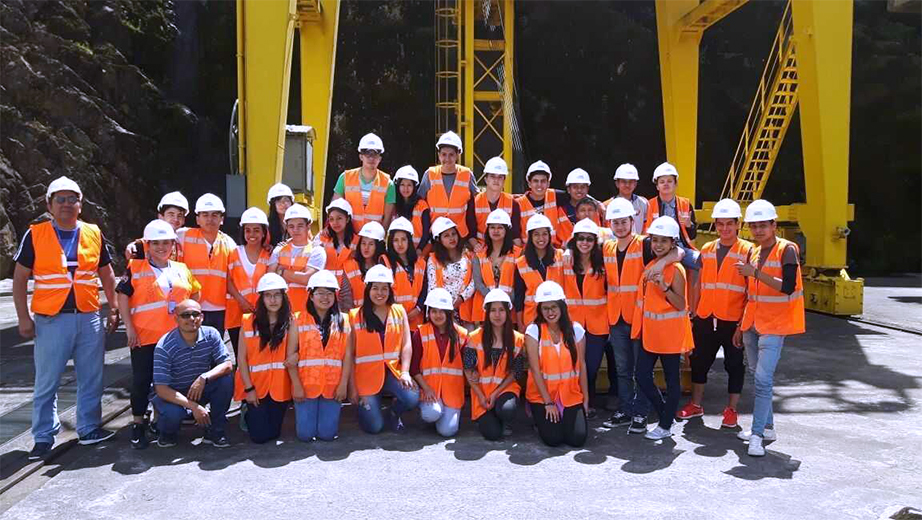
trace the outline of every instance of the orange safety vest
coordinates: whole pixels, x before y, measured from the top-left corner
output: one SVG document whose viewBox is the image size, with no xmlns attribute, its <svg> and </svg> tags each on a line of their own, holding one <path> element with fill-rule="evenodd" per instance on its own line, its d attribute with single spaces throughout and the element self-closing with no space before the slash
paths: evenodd
<svg viewBox="0 0 922 520">
<path fill-rule="evenodd" d="M 701 248 L 700 296 L 696 312 L 697 316 L 704 318 L 713 316 L 718 319 L 726 321 L 739 321 L 742 316 L 746 303 L 746 278 L 739 274 L 735 266 L 737 262 L 748 262 L 753 243 L 738 238 L 726 256 L 723 263 L 718 267 L 717 260 L 717 251 L 719 244 L 719 240 L 710 241 Z"/>
<path fill-rule="evenodd" d="M 556 345 L 552 340 L 546 324 L 540 324 L 539 358 L 540 370 L 547 390 L 552 400 L 559 403 L 564 407 L 570 407 L 582 404 L 583 396 L 579 378 L 581 369 L 577 360 L 573 360 L 563 338 Z M 534 381 L 534 374 L 529 370 L 526 392 L 526 399 L 532 403 L 543 403 L 544 401 Z"/>
<path fill-rule="evenodd" d="M 607 335 L 609 331 L 608 313 L 599 311 L 607 304 L 606 285 L 606 278 L 600 272 L 597 276 L 592 268 L 583 276 L 582 286 L 579 285 L 577 276 L 573 269 L 573 260 L 569 250 L 564 255 L 563 271 L 564 275 L 564 288 L 571 320 L 580 323 L 588 333 L 596 335 Z"/>
<path fill-rule="evenodd" d="M 344 197 L 353 209 L 352 218 L 353 226 L 356 232 L 360 231 L 364 224 L 370 221 L 382 222 L 384 216 L 386 196 L 390 180 L 389 175 L 380 170 L 376 170 L 374 184 L 369 194 L 368 205 L 363 204 L 361 185 L 361 168 L 344 171 Z"/>
<path fill-rule="evenodd" d="M 544 214 L 551 222 L 552 227 L 551 232 L 552 245 L 559 248 L 562 243 L 560 239 L 560 228 L 570 222 L 565 213 L 561 214 L 556 203 L 556 192 L 552 189 L 548 189 L 545 196 L 545 202 L 541 210 L 536 209 L 528 198 L 527 193 L 520 196 L 516 199 L 519 204 L 521 217 L 520 221 L 521 227 L 521 238 L 523 242 L 527 242 L 527 220 L 536 214 Z"/>
<path fill-rule="evenodd" d="M 266 272 L 271 256 L 267 251 L 261 250 L 253 271 L 252 276 L 248 275 L 242 264 L 241 255 L 246 255 L 245 251 L 240 250 L 245 246 L 239 246 L 231 252 L 228 268 L 231 277 L 238 292 L 255 308 L 259 296 L 256 290 L 258 282 Z M 241 326 L 242 311 L 236 299 L 228 295 L 225 316 L 225 328 L 229 329 L 236 328 Z"/>
<path fill-rule="evenodd" d="M 676 309 L 666 298 L 665 293 L 654 283 L 643 283 L 643 287 L 638 290 L 632 326 L 631 337 L 635 339 L 642 337 L 642 347 L 648 352 L 660 354 L 679 354 L 690 351 L 694 348 L 693 339 L 688 311 Z M 663 271 L 663 279 L 671 284 L 677 270 L 684 275 L 686 270 L 679 264 L 674 263 L 666 266 Z"/>
<path fill-rule="evenodd" d="M 798 262 L 795 289 L 791 296 L 777 291 L 753 277 L 748 277 L 748 299 L 739 329 L 745 331 L 753 327 L 759 334 L 780 335 L 789 335 L 805 333 L 805 323 L 804 302 L 801 269 Z M 799 257 L 799 249 L 796 243 L 777 237 L 776 242 L 761 268 L 762 272 L 779 279 L 783 278 L 783 269 L 782 264 L 784 251 L 789 246 L 794 247 Z M 761 246 L 752 246 L 750 262 L 756 267 L 759 261 Z"/>
<path fill-rule="evenodd" d="M 456 224 L 461 241 L 469 235 L 466 218 L 467 206 L 471 196 L 470 191 L 470 185 L 473 181 L 473 175 L 470 169 L 463 166 L 458 165 L 455 179 L 450 197 L 447 193 L 442 179 L 441 166 L 433 166 L 428 170 L 430 186 L 426 199 L 430 207 L 430 215 L 432 221 L 441 216 L 449 218 Z"/>
<path fill-rule="evenodd" d="M 476 220 L 477 224 L 476 238 L 483 243 L 487 238 L 487 218 L 492 211 L 486 191 L 476 195 L 474 203 Z M 496 205 L 496 209 L 502 210 L 511 216 L 513 211 L 513 205 L 515 198 L 510 194 L 503 192 L 498 199 Z"/>
<path fill-rule="evenodd" d="M 343 365 L 351 329 L 349 325 L 349 317 L 346 313 L 342 313 L 343 323 L 343 330 L 336 330 L 332 322 L 327 343 L 324 348 L 320 327 L 310 313 L 305 311 L 300 313 L 300 319 L 298 323 L 299 344 L 298 353 L 298 371 L 300 382 L 304 390 L 305 397 L 312 399 L 322 397 L 329 399 L 335 398 L 337 388 L 342 379 Z"/>
<path fill-rule="evenodd" d="M 56 315 L 62 308 L 71 290 L 73 289 L 77 308 L 80 312 L 94 312 L 100 309 L 98 290 L 99 285 L 98 266 L 103 245 L 101 232 L 97 226 L 82 221 L 78 223 L 77 265 L 75 273 L 71 275 L 65 253 L 59 242 L 53 223 L 48 221 L 30 226 L 35 258 L 32 273 L 34 281 L 34 290 L 31 308 L 34 313 L 49 316 Z"/>
<path fill-rule="evenodd" d="M 366 330 L 361 307 L 351 310 L 349 314 L 355 338 L 355 372 L 354 376 L 359 396 L 377 395 L 382 389 L 385 377 L 385 369 L 390 371 L 395 377 L 400 378 L 401 368 L 410 369 L 402 366 L 401 355 L 404 342 L 404 325 L 406 318 L 406 312 L 401 305 L 391 305 L 385 325 L 385 339 L 383 345 L 380 336 L 377 332 L 370 332 Z"/>
<path fill-rule="evenodd" d="M 508 359 L 504 351 L 495 365 L 486 358 L 485 351 L 482 344 L 483 336 L 483 329 L 479 328 L 469 334 L 468 339 L 468 347 L 473 349 L 478 353 L 477 370 L 479 374 L 479 383 L 481 390 L 485 396 L 489 397 L 510 374 L 512 360 Z M 486 412 L 471 389 L 471 410 L 472 420 L 476 420 Z M 514 356 L 518 356 L 524 351 L 524 335 L 514 330 Z M 514 379 L 503 389 L 503 393 L 508 392 L 518 396 L 521 392 L 521 388 L 518 382 Z"/>
<path fill-rule="evenodd" d="M 170 295 L 166 296 L 157 281 L 157 275 L 148 260 L 132 259 L 128 264 L 131 275 L 132 294 L 129 299 L 131 321 L 137 334 L 139 345 L 143 346 L 156 344 L 164 334 L 177 327 L 170 309 L 170 303 L 177 304 L 190 298 L 192 294 L 200 290 L 200 285 L 184 263 L 169 261 L 170 277 Z"/>
<path fill-rule="evenodd" d="M 420 360 L 420 373 L 424 379 L 434 391 L 444 406 L 457 409 L 463 408 L 465 399 L 465 380 L 461 350 L 467 339 L 467 330 L 455 323 L 454 327 L 459 339 L 453 362 L 449 360 L 451 345 L 446 351 L 444 357 L 440 356 L 440 352 L 435 337 L 434 326 L 426 322 L 418 328 L 422 345 L 422 356 Z"/>
<path fill-rule="evenodd" d="M 501 261 L 502 263 L 499 280 L 495 279 L 492 267 L 492 263 L 485 250 L 477 254 L 476 258 L 480 263 L 480 271 L 485 286 L 489 289 L 499 288 L 505 291 L 511 298 L 514 287 L 514 278 L 516 255 L 519 254 L 519 248 L 514 247 Z M 479 323 L 485 320 L 486 316 L 483 306 L 484 296 L 479 291 L 475 291 L 474 295 L 471 300 L 471 321 L 475 323 Z"/>
<path fill-rule="evenodd" d="M 679 227 L 686 245 L 690 248 L 696 250 L 694 242 L 689 236 L 686 227 L 680 223 L 684 219 L 689 219 L 693 210 L 688 198 L 676 196 L 676 209 L 678 217 Z M 644 232 L 646 232 L 653 220 L 660 216 L 658 204 L 659 197 L 649 198 L 649 207 L 647 213 L 647 217 L 644 226 Z"/>
<path fill-rule="evenodd" d="M 254 326 L 255 316 L 249 312 L 242 316 L 241 331 L 243 335 L 241 347 L 246 348 L 246 357 L 250 379 L 258 398 L 263 399 L 268 395 L 276 402 L 284 402 L 291 399 L 291 380 L 284 363 L 286 359 L 288 336 L 297 325 L 299 317 L 297 312 L 291 318 L 290 328 L 280 344 L 273 351 L 267 342 L 264 348 L 260 348 L 260 337 Z M 244 400 L 246 396 L 245 385 L 242 379 L 240 369 L 235 374 L 235 388 L 234 399 L 239 400 Z"/>
<path fill-rule="evenodd" d="M 540 273 L 529 266 L 524 255 L 518 256 L 515 261 L 516 268 L 526 287 L 526 293 L 524 298 L 523 319 L 525 327 L 533 322 L 537 314 L 537 305 L 534 298 L 538 286 L 545 281 L 554 281 L 562 285 L 563 283 L 562 251 L 555 248 L 555 260 L 553 265 L 547 268 L 547 276 L 543 279 Z"/>
<path fill-rule="evenodd" d="M 313 246 L 310 242 L 303 247 L 299 254 L 295 254 L 294 248 L 300 246 L 295 246 L 292 242 L 288 242 L 279 249 L 278 254 L 278 266 L 288 271 L 301 272 L 306 271 L 308 262 Z M 298 283 L 292 282 L 288 284 L 288 295 L 292 312 L 297 312 L 306 311 L 307 295 L 307 285 Z"/>
<path fill-rule="evenodd" d="M 419 249 L 427 244 L 420 244 L 424 232 L 422 216 L 425 211 L 430 209 L 429 205 L 424 199 L 419 199 L 413 209 L 411 221 L 414 230 L 412 240 L 413 238 L 413 244 L 415 248 Z M 431 215 L 430 216 L 430 220 L 432 220 Z"/>
<path fill-rule="evenodd" d="M 328 237 L 326 232 L 319 234 L 319 244 L 324 248 L 326 255 L 326 260 L 325 269 L 332 272 L 337 277 L 337 282 L 341 284 L 345 272 L 343 266 L 351 256 L 359 240 L 358 235 L 354 235 L 352 243 L 348 245 L 340 244 L 341 249 L 337 252 L 333 245 L 332 240 Z"/>
<path fill-rule="evenodd" d="M 436 281 L 434 288 L 429 286 L 428 290 L 435 288 L 445 288 L 444 275 L 444 269 L 441 263 L 437 258 L 435 253 L 430 253 L 430 262 L 434 264 Z M 472 313 L 471 306 L 473 298 L 460 302 L 458 306 L 459 315 L 461 319 L 468 322 L 472 322 Z M 463 257 L 468 259 L 468 268 L 465 274 L 462 284 L 461 291 L 470 284 L 472 279 L 473 261 L 475 261 L 466 249 L 463 253 Z"/>
<path fill-rule="evenodd" d="M 395 303 L 401 304 L 409 315 L 410 311 L 416 307 L 420 295 L 425 281 L 426 271 L 425 261 L 418 258 L 413 269 L 413 281 L 411 284 L 407 271 L 400 265 L 398 265 L 394 274 L 394 283 L 393 287 Z M 410 326 L 414 329 L 423 323 L 423 319 L 422 312 L 410 320 Z M 386 256 L 382 256 L 382 261 L 388 268 L 392 268 L 390 260 Z"/>
<path fill-rule="evenodd" d="M 200 228 L 189 228 L 183 236 L 181 254 L 181 259 L 200 283 L 202 287 L 201 296 L 202 302 L 206 302 L 220 309 L 226 308 L 227 294 L 227 279 L 229 259 L 232 249 L 227 242 L 231 239 L 224 233 L 219 231 L 209 254 L 208 243 L 202 233 Z"/>
<path fill-rule="evenodd" d="M 638 287 L 644 270 L 643 257 L 643 237 L 632 234 L 625 253 L 624 264 L 621 268 L 621 274 L 618 270 L 617 240 L 611 240 L 603 243 L 603 255 L 606 266 L 607 290 L 607 302 L 608 320 L 611 325 L 615 325 L 622 319 L 630 325 L 633 321 L 633 314 L 636 303 Z"/>
</svg>

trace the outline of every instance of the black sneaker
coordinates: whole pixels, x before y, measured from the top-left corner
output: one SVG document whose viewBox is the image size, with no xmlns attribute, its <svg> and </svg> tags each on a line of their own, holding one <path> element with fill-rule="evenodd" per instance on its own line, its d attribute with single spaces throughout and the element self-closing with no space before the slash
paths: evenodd
<svg viewBox="0 0 922 520">
<path fill-rule="evenodd" d="M 202 440 L 202 444 L 209 444 L 214 446 L 218 448 L 225 448 L 230 446 L 230 444 L 226 437 L 224 433 L 210 432 L 206 432 Z"/>
<path fill-rule="evenodd" d="M 593 420 L 597 418 L 598 414 L 597 410 L 594 408 L 589 408 L 589 410 L 587 414 L 586 415 L 587 420 Z"/>
<path fill-rule="evenodd" d="M 157 442 L 158 447 L 163 448 L 168 448 L 176 446 L 178 434 L 169 434 L 162 432 L 159 435 Z"/>
<path fill-rule="evenodd" d="M 152 437 L 152 438 L 156 439 L 159 435 L 159 429 L 157 426 L 156 421 L 152 421 L 147 424 L 149 434 L 150 433 Z"/>
<path fill-rule="evenodd" d="M 632 422 L 631 417 L 627 414 L 621 411 L 617 411 L 607 420 L 602 423 L 603 426 L 607 428 L 615 428 L 628 425 Z"/>
<path fill-rule="evenodd" d="M 639 434 L 646 434 L 647 430 L 647 422 L 646 417 L 642 416 L 635 416 L 631 418 L 630 425 L 628 429 L 628 433 Z"/>
<path fill-rule="evenodd" d="M 134 449 L 144 449 L 148 447 L 149 441 L 147 437 L 145 424 L 141 423 L 133 423 L 131 431 L 131 444 Z"/>
<path fill-rule="evenodd" d="M 33 448 L 28 455 L 28 460 L 33 461 L 44 459 L 50 452 L 52 448 L 53 444 L 46 442 L 36 442 Z"/>
<path fill-rule="evenodd" d="M 110 439 L 114 437 L 117 433 L 101 428 L 97 428 L 90 433 L 80 437 L 78 441 L 80 445 L 93 445 Z"/>
</svg>

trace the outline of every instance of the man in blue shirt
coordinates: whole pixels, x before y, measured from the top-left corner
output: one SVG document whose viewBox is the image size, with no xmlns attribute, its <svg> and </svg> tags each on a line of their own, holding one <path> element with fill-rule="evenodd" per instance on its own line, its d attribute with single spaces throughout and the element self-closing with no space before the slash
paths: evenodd
<svg viewBox="0 0 922 520">
<path fill-rule="evenodd" d="M 225 435 L 226 415 L 233 393 L 233 367 L 221 335 L 214 327 L 202 326 L 203 315 L 200 304 L 193 300 L 185 300 L 177 305 L 174 315 L 178 327 L 164 335 L 157 344 L 154 351 L 153 381 L 155 392 L 152 401 L 159 413 L 158 426 L 160 433 L 158 443 L 160 447 L 176 446 L 178 432 L 187 410 L 191 411 L 196 423 L 205 429 L 203 443 L 222 448 L 229 446 Z M 210 403 L 210 411 L 203 406 Z"/>
</svg>

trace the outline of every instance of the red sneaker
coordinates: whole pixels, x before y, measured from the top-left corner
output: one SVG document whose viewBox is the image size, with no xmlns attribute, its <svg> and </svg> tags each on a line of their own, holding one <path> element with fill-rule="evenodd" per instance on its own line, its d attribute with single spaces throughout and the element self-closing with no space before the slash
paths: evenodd
<svg viewBox="0 0 922 520">
<path fill-rule="evenodd" d="M 683 408 L 679 410 L 676 416 L 679 419 L 689 419 L 697 417 L 700 417 L 704 415 L 704 411 L 702 407 L 693 403 L 694 402 L 690 402 L 683 407 Z"/>
<path fill-rule="evenodd" d="M 730 407 L 726 407 L 723 411 L 723 418 L 722 422 L 721 427 L 728 428 L 734 428 L 738 426 L 738 415 L 737 411 Z"/>
</svg>

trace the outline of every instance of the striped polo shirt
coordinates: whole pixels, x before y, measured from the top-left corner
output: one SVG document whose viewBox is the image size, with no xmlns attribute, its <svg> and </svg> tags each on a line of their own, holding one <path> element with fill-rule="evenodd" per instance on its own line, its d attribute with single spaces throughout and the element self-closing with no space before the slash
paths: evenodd
<svg viewBox="0 0 922 520">
<path fill-rule="evenodd" d="M 153 385 L 166 385 L 183 394 L 187 393 L 192 384 L 198 376 L 210 370 L 215 366 L 228 360 L 229 355 L 220 333 L 215 328 L 208 326 L 202 326 L 199 330 L 197 339 L 194 345 L 189 345 L 183 338 L 178 328 L 172 330 L 161 337 L 154 350 L 153 375 Z"/>
</svg>

